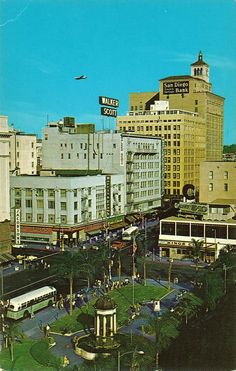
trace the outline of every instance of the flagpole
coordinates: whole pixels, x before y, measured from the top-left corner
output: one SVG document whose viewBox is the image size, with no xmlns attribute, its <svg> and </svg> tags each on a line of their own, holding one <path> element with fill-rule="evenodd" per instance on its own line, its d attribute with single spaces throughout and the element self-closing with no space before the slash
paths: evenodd
<svg viewBox="0 0 236 371">
<path fill-rule="evenodd" d="M 132 261 L 132 267 L 133 265 L 132 270 L 133 270 L 132 277 L 132 303 L 134 307 L 135 301 L 135 292 L 134 288 L 135 272 L 135 261 L 134 259 L 136 250 L 137 246 L 136 248 L 135 236 L 133 236 L 133 244 Z"/>
</svg>

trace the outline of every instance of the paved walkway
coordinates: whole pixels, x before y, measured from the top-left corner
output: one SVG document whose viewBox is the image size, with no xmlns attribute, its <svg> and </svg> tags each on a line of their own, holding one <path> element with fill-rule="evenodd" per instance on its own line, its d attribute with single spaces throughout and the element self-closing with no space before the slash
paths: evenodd
<svg viewBox="0 0 236 371">
<path fill-rule="evenodd" d="M 47 308 L 37 313 L 33 318 L 24 320 L 21 323 L 21 327 L 23 331 L 29 338 L 38 340 L 43 338 L 44 335 L 42 329 L 48 322 L 49 325 L 57 320 L 57 319 L 68 315 L 65 309 L 51 308 Z M 74 335 L 70 336 L 67 336 L 59 334 L 52 334 L 56 341 L 56 345 L 50 350 L 57 356 L 62 356 L 66 355 L 69 359 L 71 365 L 84 363 L 82 358 L 75 354 L 72 341 Z M 172 291 L 161 300 L 161 311 L 162 313 L 176 305 L 176 296 L 180 289 L 184 289 L 191 290 L 192 286 L 189 284 L 181 283 L 174 286 Z M 124 333 L 142 335 L 142 327 L 146 320 L 140 316 L 138 316 L 128 325 L 122 327 L 121 331 Z M 141 307 L 141 315 L 144 314 L 149 315 L 154 314 L 153 305 L 151 302 Z M 158 281 L 151 279 L 147 279 L 148 285 L 159 285 L 167 287 L 167 281 Z M 77 335 L 77 336 L 85 334 L 81 330 Z M 122 277 L 123 282 L 126 277 Z M 92 299 L 91 295 L 89 299 Z"/>
</svg>

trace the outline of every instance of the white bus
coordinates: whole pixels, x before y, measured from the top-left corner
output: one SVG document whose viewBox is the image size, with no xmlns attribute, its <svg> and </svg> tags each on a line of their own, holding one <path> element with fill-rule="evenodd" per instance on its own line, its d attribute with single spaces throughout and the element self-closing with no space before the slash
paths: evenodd
<svg viewBox="0 0 236 371">
<path fill-rule="evenodd" d="M 129 241 L 133 240 L 133 238 L 137 236 L 139 230 L 137 226 L 132 226 L 130 227 L 123 232 L 122 237 L 123 240 L 127 240 Z"/>
<path fill-rule="evenodd" d="M 56 301 L 56 296 L 57 292 L 55 288 L 51 286 L 45 286 L 38 289 L 31 291 L 27 293 L 10 299 L 7 308 L 7 318 L 17 320 L 21 318 L 26 318 L 31 316 L 37 311 L 48 306 L 53 305 Z"/>
</svg>

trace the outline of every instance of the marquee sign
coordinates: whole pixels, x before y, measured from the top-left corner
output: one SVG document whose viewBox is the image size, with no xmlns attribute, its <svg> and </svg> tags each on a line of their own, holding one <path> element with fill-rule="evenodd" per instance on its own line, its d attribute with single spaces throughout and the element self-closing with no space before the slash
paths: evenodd
<svg viewBox="0 0 236 371">
<path fill-rule="evenodd" d="M 208 212 L 208 205 L 197 203 L 190 203 L 180 202 L 179 205 L 179 210 L 184 213 L 196 215 L 206 215 Z"/>
<path fill-rule="evenodd" d="M 163 94 L 168 94 L 166 95 L 173 94 L 178 94 L 189 93 L 189 81 L 169 81 L 163 83 Z"/>
<path fill-rule="evenodd" d="M 20 228 L 21 214 L 21 210 L 19 209 L 15 209 L 15 243 L 16 245 L 20 245 L 21 243 L 21 232 Z"/>
<path fill-rule="evenodd" d="M 111 215 L 111 176 L 109 175 L 107 175 L 105 179 L 107 180 L 105 180 L 106 194 L 106 215 L 109 216 Z"/>
</svg>

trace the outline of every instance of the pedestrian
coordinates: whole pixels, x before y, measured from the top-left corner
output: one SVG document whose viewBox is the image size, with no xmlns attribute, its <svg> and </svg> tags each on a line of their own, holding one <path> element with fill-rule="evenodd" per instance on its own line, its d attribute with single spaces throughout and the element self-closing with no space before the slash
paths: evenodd
<svg viewBox="0 0 236 371">
<path fill-rule="evenodd" d="M 70 363 L 68 357 L 65 355 L 63 358 L 63 367 L 67 367 L 69 364 Z"/>
</svg>

